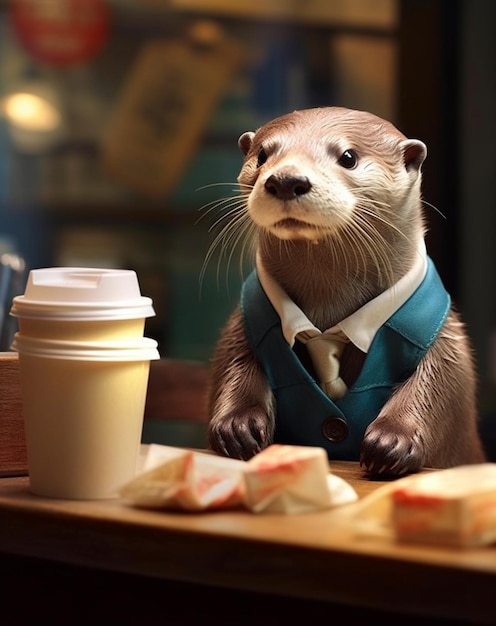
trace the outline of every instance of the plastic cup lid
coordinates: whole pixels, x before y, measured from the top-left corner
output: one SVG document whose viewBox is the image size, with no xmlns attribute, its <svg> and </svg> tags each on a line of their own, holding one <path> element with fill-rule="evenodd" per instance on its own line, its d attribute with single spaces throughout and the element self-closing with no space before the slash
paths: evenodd
<svg viewBox="0 0 496 626">
<path fill-rule="evenodd" d="M 120 342 L 82 342 L 41 339 L 26 337 L 16 333 L 12 344 L 11 349 L 25 355 L 46 358 L 66 360 L 111 362 L 159 360 L 160 355 L 157 349 L 157 342 L 149 338 L 142 338 Z"/>
<path fill-rule="evenodd" d="M 134 319 L 155 316 L 151 298 L 142 296 L 136 273 L 132 270 L 91 268 L 56 267 L 31 270 L 28 277 L 25 293 L 14 298 L 10 314 L 15 317 L 21 317 L 68 320 L 99 320 Z"/>
</svg>

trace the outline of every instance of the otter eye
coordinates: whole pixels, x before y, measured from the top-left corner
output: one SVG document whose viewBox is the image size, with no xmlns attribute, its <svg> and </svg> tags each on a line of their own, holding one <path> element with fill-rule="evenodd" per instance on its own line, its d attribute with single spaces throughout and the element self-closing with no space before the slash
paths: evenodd
<svg viewBox="0 0 496 626">
<path fill-rule="evenodd" d="M 343 167 L 347 169 L 353 169 L 357 164 L 358 158 L 356 152 L 353 150 L 346 150 L 340 157 L 337 162 Z"/>
<path fill-rule="evenodd" d="M 259 167 L 264 164 L 267 160 L 268 156 L 264 149 L 262 148 L 261 148 L 258 154 L 257 165 L 257 167 Z"/>
</svg>

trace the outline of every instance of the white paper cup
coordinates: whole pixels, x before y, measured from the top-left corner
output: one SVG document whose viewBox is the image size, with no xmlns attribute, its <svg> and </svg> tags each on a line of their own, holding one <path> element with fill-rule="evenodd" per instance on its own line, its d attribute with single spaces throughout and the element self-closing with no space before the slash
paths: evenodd
<svg viewBox="0 0 496 626">
<path fill-rule="evenodd" d="M 17 333 L 12 348 L 18 351 L 30 482 L 30 490 L 37 495 L 56 498 L 83 499 L 109 498 L 115 496 L 121 487 L 135 476 L 140 445 L 150 361 L 159 358 L 155 340 L 143 338 L 126 342 L 80 342 L 58 341 L 25 337 Z"/>
<path fill-rule="evenodd" d="M 58 267 L 32 270 L 29 274 L 25 293 L 14 298 L 10 314 L 18 319 L 19 332 L 24 336 L 62 340 L 85 341 L 125 340 L 142 336 L 146 318 L 155 315 L 151 299 L 141 295 L 136 273 L 131 270 L 91 268 Z"/>
</svg>

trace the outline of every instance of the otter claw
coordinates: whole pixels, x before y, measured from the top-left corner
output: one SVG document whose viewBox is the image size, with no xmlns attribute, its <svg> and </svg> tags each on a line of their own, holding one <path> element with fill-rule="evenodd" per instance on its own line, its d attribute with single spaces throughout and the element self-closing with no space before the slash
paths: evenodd
<svg viewBox="0 0 496 626">
<path fill-rule="evenodd" d="M 209 437 L 209 444 L 211 449 L 223 456 L 244 460 L 248 460 L 264 449 L 270 442 L 267 433 L 267 417 L 260 407 L 252 407 L 243 413 L 232 413 L 210 422 Z"/>
<path fill-rule="evenodd" d="M 364 467 L 368 474 L 386 476 L 398 476 L 419 471 L 423 463 L 424 454 L 420 435 L 417 431 L 411 435 L 403 430 L 395 429 L 393 425 L 382 423 L 372 423 L 366 432 L 363 440 L 360 458 L 360 466 Z"/>
</svg>

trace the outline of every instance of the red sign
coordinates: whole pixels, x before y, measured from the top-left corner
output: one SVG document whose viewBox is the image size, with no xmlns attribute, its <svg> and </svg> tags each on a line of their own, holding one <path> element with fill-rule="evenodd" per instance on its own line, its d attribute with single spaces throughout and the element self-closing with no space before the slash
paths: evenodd
<svg viewBox="0 0 496 626">
<path fill-rule="evenodd" d="M 77 64 L 91 59 L 101 48 L 108 37 L 109 27 L 109 12 L 104 0 L 14 0 L 11 6 L 11 18 L 14 31 L 26 50 L 41 62 L 60 66 Z"/>
</svg>

